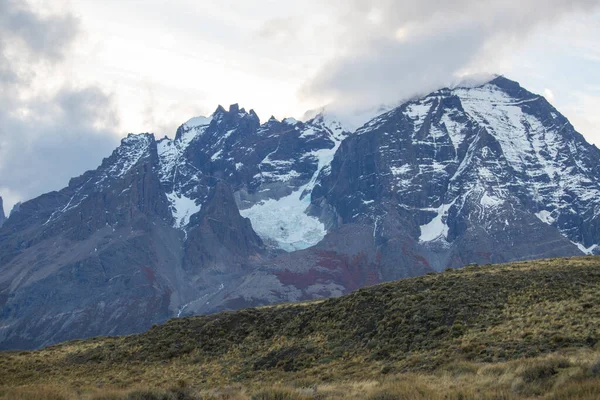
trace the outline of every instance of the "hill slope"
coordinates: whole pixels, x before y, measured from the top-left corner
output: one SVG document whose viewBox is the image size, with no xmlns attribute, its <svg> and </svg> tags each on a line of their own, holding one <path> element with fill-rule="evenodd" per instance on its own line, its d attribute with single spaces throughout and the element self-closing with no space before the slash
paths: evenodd
<svg viewBox="0 0 600 400">
<path fill-rule="evenodd" d="M 303 379 L 307 382 L 377 379 L 386 374 L 435 371 L 461 361 L 496 363 L 548 354 L 566 349 L 578 349 L 591 352 L 599 350 L 600 339 L 600 257 L 588 256 L 579 258 L 542 260 L 501 265 L 475 266 L 369 287 L 339 298 L 302 304 L 288 304 L 172 320 L 138 335 L 70 342 L 31 352 L 5 352 L 0 355 L 0 384 L 11 386 L 57 382 L 75 386 L 124 386 L 147 385 L 168 386 L 181 379 L 197 387 L 212 387 L 235 383 L 273 382 Z"/>
</svg>

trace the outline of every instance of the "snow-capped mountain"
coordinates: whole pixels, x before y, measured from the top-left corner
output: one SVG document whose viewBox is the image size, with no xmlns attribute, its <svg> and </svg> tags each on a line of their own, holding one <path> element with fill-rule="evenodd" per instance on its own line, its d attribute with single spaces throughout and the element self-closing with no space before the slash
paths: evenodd
<svg viewBox="0 0 600 400">
<path fill-rule="evenodd" d="M 588 254 L 593 252 L 600 240 L 598 215 L 600 211 L 599 150 L 588 143 L 546 100 L 523 89 L 516 82 L 500 77 L 484 85 L 472 88 L 444 89 L 403 105 L 370 121 L 343 144 L 332 165 L 330 174 L 322 174 L 312 197 L 315 207 L 327 206 L 342 224 L 356 223 L 376 226 L 376 241 L 402 238 L 421 254 L 434 269 L 463 265 L 468 262 L 499 262 L 507 260 L 576 253 L 575 247 Z"/>
<path fill-rule="evenodd" d="M 0 348 L 29 348 L 77 337 L 136 332 L 172 317 L 279 302 L 341 295 L 360 286 L 470 264 L 598 252 L 600 200 L 600 150 L 588 143 L 545 99 L 529 92 L 501 76 L 481 86 L 444 89 L 402 105 L 375 117 L 352 134 L 329 112 L 320 113 L 305 122 L 272 118 L 261 124 L 256 114 L 233 104 L 227 111 L 220 106 L 211 116 L 191 118 L 178 129 L 174 138 L 157 139 L 151 134 L 129 135 L 100 167 L 70 181 L 68 187 L 26 202 L 11 214 L 0 231 Z"/>
<path fill-rule="evenodd" d="M 310 204 L 311 192 L 319 172 L 329 164 L 340 143 L 348 135 L 334 122 L 318 116 L 307 122 L 271 119 L 262 125 L 254 112 L 232 105 L 228 111 L 220 107 L 209 117 L 193 118 L 179 128 L 173 140 L 166 138 L 157 141 L 152 134 L 128 135 L 119 146 L 98 168 L 70 181 L 68 187 L 24 203 L 13 213 L 0 233 L 0 295 L 4 328 L 0 332 L 0 347 L 30 347 L 65 339 L 102 333 L 111 334 L 139 331 L 154 323 L 202 307 L 208 311 L 224 302 L 223 298 L 249 273 L 280 253 L 309 247 L 320 241 L 326 233 L 323 222 L 305 212 Z"/>
<path fill-rule="evenodd" d="M 316 244 L 326 233 L 323 224 L 315 217 L 308 216 L 304 211 L 310 204 L 310 194 L 320 171 L 330 163 L 336 150 L 347 134 L 335 121 L 328 121 L 320 114 L 306 123 L 289 118 L 280 122 L 272 118 L 261 126 L 255 113 L 233 105 L 227 112 L 220 106 L 211 117 L 193 118 L 180 127 L 174 140 L 165 138 L 157 142 L 160 169 L 159 177 L 166 190 L 176 227 L 186 230 L 191 216 L 199 211 L 216 182 L 222 181 L 232 186 L 242 215 L 250 219 L 256 232 L 275 247 L 287 250 L 297 250 Z"/>
</svg>

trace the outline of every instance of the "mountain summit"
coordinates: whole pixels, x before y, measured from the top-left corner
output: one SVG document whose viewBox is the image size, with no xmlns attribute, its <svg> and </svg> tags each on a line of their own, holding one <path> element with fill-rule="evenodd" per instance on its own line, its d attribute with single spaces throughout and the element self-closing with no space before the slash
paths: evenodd
<svg viewBox="0 0 600 400">
<path fill-rule="evenodd" d="M 129 135 L 98 168 L 71 180 L 66 188 L 25 202 L 9 216 L 0 232 L 0 348 L 31 348 L 77 337 L 138 332 L 173 317 L 289 301 L 338 296 L 362 286 L 469 264 L 598 253 L 600 240 L 600 150 L 586 142 L 570 123 L 542 97 L 527 91 L 514 82 L 501 76 L 481 86 L 443 89 L 379 115 L 353 133 L 326 113 L 305 121 L 270 119 L 262 124 L 255 113 L 233 104 L 228 110 L 220 106 L 210 117 L 194 117 L 179 127 L 174 138 L 157 139 L 151 134 Z"/>
<path fill-rule="evenodd" d="M 374 226 L 373 236 L 380 249 L 390 245 L 416 251 L 436 270 L 463 265 L 470 262 L 487 263 L 577 253 L 576 248 L 585 253 L 592 254 L 600 241 L 598 212 L 600 199 L 598 148 L 587 143 L 568 121 L 542 97 L 531 93 L 506 78 L 499 77 L 484 85 L 473 88 L 442 89 L 425 97 L 405 104 L 372 120 L 343 143 L 332 164 L 330 172 L 322 174 L 312 197 L 313 206 L 332 216 L 327 219 L 337 222 L 333 226 L 352 224 Z M 395 257 L 399 252 L 391 250 Z"/>
</svg>

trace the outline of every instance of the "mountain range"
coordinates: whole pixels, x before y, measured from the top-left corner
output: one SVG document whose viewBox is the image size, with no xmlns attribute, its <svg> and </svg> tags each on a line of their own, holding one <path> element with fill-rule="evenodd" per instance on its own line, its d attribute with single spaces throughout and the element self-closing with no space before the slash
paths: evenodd
<svg viewBox="0 0 600 400">
<path fill-rule="evenodd" d="M 304 122 L 292 119 L 260 121 L 255 113 L 233 105 L 227 110 L 219 106 L 211 116 L 193 118 L 179 127 L 174 138 L 157 139 L 153 134 L 130 134 L 98 168 L 72 179 L 65 188 L 22 203 L 12 211 L 0 230 L 0 349 L 33 348 L 73 338 L 134 333 L 171 318 L 283 302 L 339 296 L 367 285 L 468 265 L 600 253 L 600 150 L 588 143 L 548 101 L 503 76 L 478 86 L 447 88 L 407 102 L 380 115 L 352 132 L 325 111 Z"/>
</svg>

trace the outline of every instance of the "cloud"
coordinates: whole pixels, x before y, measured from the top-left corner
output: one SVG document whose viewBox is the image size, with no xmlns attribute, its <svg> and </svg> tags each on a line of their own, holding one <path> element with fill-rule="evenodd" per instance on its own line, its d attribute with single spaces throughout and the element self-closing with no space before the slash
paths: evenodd
<svg viewBox="0 0 600 400">
<path fill-rule="evenodd" d="M 548 88 L 545 88 L 544 91 L 544 97 L 551 103 L 553 103 L 555 98 L 555 96 L 552 90 Z"/>
<path fill-rule="evenodd" d="M 174 137 L 178 127 L 185 121 L 193 116 L 206 115 L 210 115 L 214 110 L 198 106 L 194 101 L 178 101 L 172 102 L 162 99 L 156 95 L 154 85 L 148 81 L 145 85 L 145 92 L 144 96 L 145 104 L 142 115 L 143 119 L 142 124 L 143 128 L 153 132 L 158 139 L 165 136 Z M 181 114 L 184 117 L 180 118 Z"/>
<path fill-rule="evenodd" d="M 341 104 L 346 107 L 372 105 L 399 101 L 454 83 L 461 77 L 474 73 L 503 73 L 496 70 L 498 61 L 522 44 L 529 35 L 539 29 L 547 29 L 570 14 L 592 10 L 600 5 L 600 0 L 546 0 L 542 6 L 538 0 L 459 0 L 448 2 L 433 0 L 412 1 L 408 0 L 330 0 L 338 14 L 337 24 L 345 28 L 338 40 L 337 52 L 300 91 L 300 97 Z"/>
<path fill-rule="evenodd" d="M 70 45 L 79 30 L 78 21 L 70 15 L 41 16 L 29 7 L 27 3 L 10 0 L 0 0 L 0 22 L 4 39 L 13 40 L 26 47 L 36 56 L 53 61 L 61 60 L 64 56 L 64 49 Z"/>
<path fill-rule="evenodd" d="M 119 143 L 115 130 L 118 125 L 118 117 L 112 97 L 96 87 L 79 87 L 69 82 L 71 77 L 66 61 L 70 50 L 80 31 L 78 20 L 70 15 L 47 15 L 26 3 L 9 0 L 0 0 L 0 195 L 4 195 L 7 212 L 16 201 L 26 200 L 48 191 L 59 189 L 68 183 L 69 178 L 97 165 Z"/>
<path fill-rule="evenodd" d="M 600 115 L 598 111 L 600 108 L 600 93 L 596 92 L 596 95 L 593 90 L 590 92 L 579 91 L 572 94 L 573 99 L 572 103 L 566 106 L 565 110 L 569 113 L 571 121 L 576 129 L 580 132 L 590 133 L 590 140 L 600 148 Z"/>
</svg>

